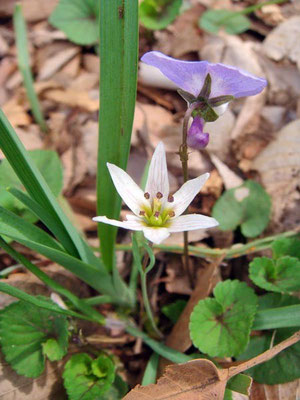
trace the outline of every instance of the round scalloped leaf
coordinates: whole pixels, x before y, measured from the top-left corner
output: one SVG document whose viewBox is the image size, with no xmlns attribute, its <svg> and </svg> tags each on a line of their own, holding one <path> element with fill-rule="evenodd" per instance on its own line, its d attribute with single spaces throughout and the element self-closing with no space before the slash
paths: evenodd
<svg viewBox="0 0 300 400">
<path fill-rule="evenodd" d="M 22 301 L 18 301 L 8 306 L 0 312 L 0 340 L 2 351 L 6 360 L 17 373 L 24 376 L 34 378 L 38 376 L 43 372 L 45 364 L 45 354 L 42 347 L 46 345 L 46 354 L 49 354 L 52 360 L 59 360 L 66 354 L 68 346 L 68 328 L 67 319 L 64 315 L 57 314 Z M 51 353 L 49 349 L 48 339 L 55 340 L 56 351 Z"/>
<path fill-rule="evenodd" d="M 257 307 L 257 297 L 252 289 L 244 283 L 237 280 L 227 280 L 218 284 L 214 290 L 214 298 L 208 298 L 201 300 L 195 307 L 191 315 L 189 327 L 191 339 L 194 345 L 202 352 L 214 357 L 229 357 L 234 356 L 240 353 L 246 348 Z"/>
<path fill-rule="evenodd" d="M 199 22 L 199 26 L 203 29 L 209 32 L 213 33 L 217 33 L 223 27 L 227 33 L 232 34 L 237 34 L 242 33 L 249 29 L 251 25 L 250 20 L 245 16 L 229 10 L 221 9 L 215 10 L 208 10 L 202 14 Z"/>
<path fill-rule="evenodd" d="M 240 224 L 242 233 L 247 237 L 255 237 L 262 233 L 268 224 L 271 208 L 271 202 L 269 196 L 261 185 L 254 181 L 248 180 L 239 187 L 225 191 L 223 195 L 218 199 L 214 206 L 212 214 L 215 219 L 219 222 L 219 226 L 221 230 L 235 230 Z"/>
<path fill-rule="evenodd" d="M 246 371 L 247 374 L 251 375 L 256 382 L 269 385 L 280 384 L 292 381 L 300 378 L 300 341 L 292 346 L 286 349 L 270 360 Z M 260 354 L 269 349 L 271 345 L 273 346 L 288 338 L 300 328 L 283 328 L 276 330 L 275 335 L 273 335 L 274 331 L 268 331 L 262 336 L 258 336 L 251 337 L 248 348 L 245 352 L 238 356 L 238 360 L 247 360 Z M 270 308 L 283 307 L 296 304 L 300 304 L 300 300 L 295 297 L 287 295 L 281 295 L 277 293 L 273 293 L 260 297 L 260 303 L 259 310 Z M 272 338 L 275 341 L 272 343 Z"/>
<path fill-rule="evenodd" d="M 139 17 L 141 22 L 146 28 L 154 30 L 164 29 L 175 20 L 175 18 L 179 15 L 181 6 L 182 4 L 182 0 L 164 0 L 163 2 L 160 0 L 143 0 L 140 5 L 139 12 Z"/>
<path fill-rule="evenodd" d="M 278 258 L 282 256 L 289 256 L 298 258 L 300 261 L 300 240 L 297 238 L 282 238 L 275 240 L 272 244 L 273 258 Z"/>
<path fill-rule="evenodd" d="M 289 293 L 295 291 L 300 290 L 300 260 L 294 257 L 284 256 L 274 260 L 264 257 L 255 258 L 250 264 L 249 277 L 257 286 L 269 291 L 284 293 Z"/>
<path fill-rule="evenodd" d="M 99 17 L 100 3 L 98 0 L 60 0 L 58 5 L 53 12 L 49 19 L 50 24 L 64 32 L 69 39 L 76 44 L 85 45 L 89 45 L 96 44 L 99 39 L 99 26 L 98 21 Z"/>
<path fill-rule="evenodd" d="M 112 360 L 108 357 L 104 355 L 99 356 L 98 358 L 94 360 L 86 353 L 81 353 L 72 356 L 70 360 L 66 363 L 63 375 L 64 385 L 67 391 L 70 400 L 93 400 L 102 399 L 104 394 L 108 391 L 115 379 L 115 366 Z"/>
</svg>

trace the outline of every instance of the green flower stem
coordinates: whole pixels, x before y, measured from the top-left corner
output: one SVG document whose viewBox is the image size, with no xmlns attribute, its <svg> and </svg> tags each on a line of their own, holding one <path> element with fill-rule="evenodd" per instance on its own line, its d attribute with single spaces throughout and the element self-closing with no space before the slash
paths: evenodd
<svg viewBox="0 0 300 400">
<path fill-rule="evenodd" d="M 33 115 L 36 121 L 39 125 L 42 131 L 45 133 L 47 132 L 48 128 L 41 109 L 38 98 L 35 91 L 32 73 L 30 66 L 27 37 L 26 26 L 24 18 L 22 12 L 22 8 L 21 4 L 16 4 L 13 17 L 13 20 L 16 37 L 17 56 L 19 69 L 22 76 L 27 95 Z"/>
<path fill-rule="evenodd" d="M 204 258 L 214 258 L 219 257 L 223 255 L 225 259 L 230 259 L 254 253 L 263 250 L 270 248 L 273 241 L 281 238 L 288 237 L 292 237 L 298 234 L 298 230 L 287 231 L 287 232 L 255 240 L 245 244 L 236 244 L 230 248 L 218 249 L 214 249 L 197 246 L 188 246 L 188 250 L 190 255 L 197 257 Z M 182 254 L 184 250 L 184 247 L 179 245 L 156 245 L 154 244 L 152 249 L 172 253 Z M 132 251 L 132 245 L 118 244 L 117 243 L 116 248 L 117 251 Z M 99 251 L 99 248 L 95 248 L 96 251 Z"/>
<path fill-rule="evenodd" d="M 188 127 L 189 121 L 194 110 L 199 106 L 199 102 L 193 102 L 188 108 L 186 112 L 183 120 L 182 137 L 182 143 L 179 150 L 180 160 L 181 160 L 184 182 L 188 181 L 188 150 L 187 141 Z M 188 237 L 188 232 L 186 231 L 182 234 L 184 234 L 184 246 L 183 250 L 184 262 L 184 267 L 190 282 L 191 287 L 193 287 L 193 278 L 190 271 L 189 266 L 189 260 Z"/>
<path fill-rule="evenodd" d="M 144 244 L 144 247 L 146 251 L 143 262 L 142 268 L 140 268 L 141 285 L 142 291 L 143 300 L 145 308 L 146 313 L 149 320 L 155 333 L 160 337 L 164 336 L 163 335 L 159 330 L 154 319 L 151 308 L 150 302 L 148 297 L 147 288 L 147 273 L 151 271 L 155 264 L 155 257 L 153 253 L 152 249 L 148 244 Z"/>
</svg>

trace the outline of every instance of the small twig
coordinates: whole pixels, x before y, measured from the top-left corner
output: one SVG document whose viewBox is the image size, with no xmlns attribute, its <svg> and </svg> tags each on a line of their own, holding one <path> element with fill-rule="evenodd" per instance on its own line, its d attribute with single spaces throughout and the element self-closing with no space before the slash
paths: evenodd
<svg viewBox="0 0 300 400">
<path fill-rule="evenodd" d="M 229 371 L 228 378 L 230 378 L 261 363 L 265 362 L 269 360 L 288 347 L 296 343 L 300 340 L 300 331 L 297 332 L 287 339 L 278 344 L 272 348 L 257 356 L 249 360 L 244 362 L 237 366 L 231 367 L 227 370 Z"/>
</svg>

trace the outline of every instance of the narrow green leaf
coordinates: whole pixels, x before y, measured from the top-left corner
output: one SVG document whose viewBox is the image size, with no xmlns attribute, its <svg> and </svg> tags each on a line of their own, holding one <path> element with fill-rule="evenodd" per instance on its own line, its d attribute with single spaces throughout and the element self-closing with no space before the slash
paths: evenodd
<svg viewBox="0 0 300 400">
<path fill-rule="evenodd" d="M 106 166 L 107 162 L 113 163 L 126 170 L 129 151 L 136 95 L 138 46 L 138 0 L 125 1 L 121 0 L 100 1 L 100 47 L 101 67 L 100 90 L 99 139 L 97 184 L 97 205 L 98 215 L 105 215 L 110 218 L 118 219 L 121 207 L 121 200 L 112 182 Z M 98 228 L 102 255 L 104 262 L 108 269 L 112 269 L 114 262 L 114 245 L 117 229 L 111 226 L 100 223 Z"/>
<path fill-rule="evenodd" d="M 189 328 L 192 341 L 195 346 L 202 352 L 214 357 L 234 356 L 240 353 L 246 348 L 257 307 L 257 297 L 252 288 L 248 287 L 244 282 L 227 280 L 218 284 L 213 291 L 215 298 L 208 298 L 201 300 L 195 307 L 191 315 Z"/>
<path fill-rule="evenodd" d="M 160 342 L 158 342 L 151 338 L 145 333 L 141 331 L 135 327 L 131 325 L 127 325 L 125 329 L 130 334 L 134 336 L 142 339 L 150 348 L 161 356 L 175 363 L 183 363 L 189 361 L 193 359 L 193 357 L 187 355 L 179 352 L 167 346 Z"/>
<path fill-rule="evenodd" d="M 44 355 L 50 355 L 50 360 L 59 360 L 67 353 L 68 343 L 68 326 L 66 317 L 32 305 L 22 301 L 11 304 L 1 311 L 0 318 L 0 341 L 2 350 L 6 360 L 18 374 L 33 378 L 38 376 L 43 372 L 45 364 L 45 359 Z M 42 297 L 42 301 L 51 305 L 52 302 Z"/>
<path fill-rule="evenodd" d="M 156 381 L 158 367 L 159 359 L 159 354 L 153 352 L 147 364 L 143 377 L 141 385 L 144 386 L 155 383 Z"/>
<path fill-rule="evenodd" d="M 104 323 L 104 317 L 100 314 L 86 302 L 80 299 L 72 293 L 51 278 L 45 273 L 40 269 L 28 260 L 20 253 L 15 250 L 3 240 L 0 235 L 0 248 L 2 248 L 12 257 L 17 261 L 22 264 L 31 272 L 36 276 L 43 282 L 52 289 L 56 292 L 65 297 L 79 310 L 86 314 L 90 318 L 99 323 Z"/>
<path fill-rule="evenodd" d="M 71 255 L 79 256 L 83 261 L 90 262 L 94 256 L 92 252 L 83 241 L 80 235 L 64 214 L 62 210 L 42 175 L 34 164 L 3 112 L 0 109 L 0 147 L 8 161 L 11 165 L 30 196 L 41 206 L 48 210 L 55 222 L 60 225 L 65 230 L 68 241 L 68 245 L 66 249 Z"/>
<path fill-rule="evenodd" d="M 97 43 L 99 38 L 98 24 L 100 3 L 98 0 L 60 0 L 57 6 L 51 15 L 49 19 L 50 24 L 64 32 L 69 39 L 76 44 L 85 45 L 91 45 Z"/>
<path fill-rule="evenodd" d="M 82 315 L 76 312 L 70 310 L 66 310 L 62 309 L 55 304 L 51 302 L 42 300 L 38 297 L 30 295 L 12 286 L 2 282 L 0 282 L 0 291 L 9 295 L 13 297 L 17 298 L 37 307 L 53 312 L 67 316 L 73 317 L 86 320 L 95 321 L 88 317 Z"/>
<path fill-rule="evenodd" d="M 28 49 L 27 34 L 25 21 L 22 12 L 22 8 L 21 4 L 16 4 L 13 16 L 13 20 L 16 37 L 17 56 L 19 69 L 22 75 L 24 84 L 27 94 L 30 105 L 35 119 L 38 124 L 43 132 L 47 132 L 47 126 L 43 115 L 41 109 L 38 98 L 34 89 L 33 78 L 31 70 Z"/>
</svg>

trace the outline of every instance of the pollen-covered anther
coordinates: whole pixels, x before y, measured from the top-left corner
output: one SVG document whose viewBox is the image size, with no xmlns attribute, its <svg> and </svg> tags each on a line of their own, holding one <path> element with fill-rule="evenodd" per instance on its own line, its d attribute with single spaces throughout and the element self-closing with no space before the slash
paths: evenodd
<svg viewBox="0 0 300 400">
<path fill-rule="evenodd" d="M 174 197 L 171 195 L 169 195 L 168 198 L 168 202 L 174 202 Z"/>
<path fill-rule="evenodd" d="M 140 211 L 139 214 L 141 216 L 145 216 L 146 212 L 144 211 Z"/>
<path fill-rule="evenodd" d="M 175 212 L 174 211 L 170 211 L 168 215 L 171 217 L 174 217 L 175 216 Z"/>
<path fill-rule="evenodd" d="M 150 195 L 147 191 L 145 194 L 144 192 L 144 196 L 146 199 L 150 199 Z"/>
<path fill-rule="evenodd" d="M 157 192 L 156 197 L 157 199 L 161 199 L 163 196 L 164 195 L 160 192 Z"/>
<path fill-rule="evenodd" d="M 154 214 L 154 215 L 157 219 L 160 215 L 160 214 L 157 210 Z"/>
</svg>

